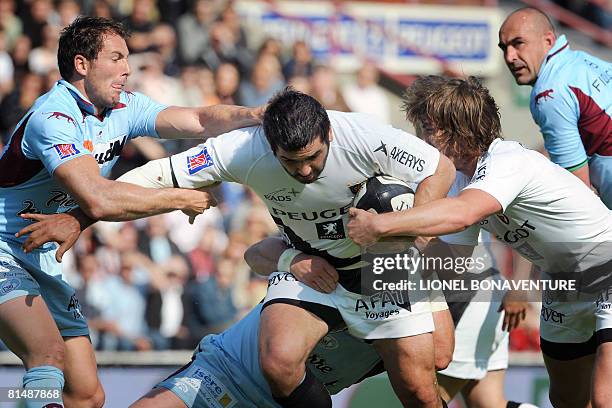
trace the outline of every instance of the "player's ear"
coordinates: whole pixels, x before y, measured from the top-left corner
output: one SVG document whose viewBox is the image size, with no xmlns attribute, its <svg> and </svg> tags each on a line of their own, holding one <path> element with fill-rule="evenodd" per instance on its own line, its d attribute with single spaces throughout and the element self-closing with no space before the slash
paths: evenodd
<svg viewBox="0 0 612 408">
<path fill-rule="evenodd" d="M 331 128 L 332 127 L 330 127 L 328 135 L 328 139 L 330 143 L 333 139 L 333 132 Z"/>
<path fill-rule="evenodd" d="M 77 54 L 74 58 L 74 67 L 75 73 L 80 74 L 78 75 L 84 76 L 87 74 L 89 67 L 89 61 L 83 56 L 79 54 Z"/>
<path fill-rule="evenodd" d="M 545 43 L 546 45 L 549 49 L 553 47 L 556 41 L 556 36 L 553 31 L 547 31 L 544 36 Z"/>
</svg>

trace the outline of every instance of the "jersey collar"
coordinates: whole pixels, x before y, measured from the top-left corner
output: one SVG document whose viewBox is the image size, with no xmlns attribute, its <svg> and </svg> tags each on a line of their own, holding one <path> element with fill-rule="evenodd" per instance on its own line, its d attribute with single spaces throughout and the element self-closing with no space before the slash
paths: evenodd
<svg viewBox="0 0 612 408">
<path fill-rule="evenodd" d="M 551 49 L 550 49 L 545 58 L 540 69 L 540 73 L 547 67 L 550 60 L 557 56 L 564 51 L 569 49 L 569 44 L 567 40 L 565 35 L 560 35 L 557 39 L 555 43 Z"/>
<path fill-rule="evenodd" d="M 548 53 L 545 59 L 546 64 L 550 59 L 554 57 L 558 54 L 566 49 L 569 49 L 569 44 L 567 40 L 565 35 L 560 35 L 557 39 L 555 43 L 551 49 Z"/>
<path fill-rule="evenodd" d="M 94 105 L 86 98 L 82 95 L 78 89 L 68 82 L 61 78 L 58 83 L 63 86 L 66 87 L 70 94 L 75 100 L 82 111 L 88 114 L 92 115 L 96 115 L 96 110 Z"/>
</svg>

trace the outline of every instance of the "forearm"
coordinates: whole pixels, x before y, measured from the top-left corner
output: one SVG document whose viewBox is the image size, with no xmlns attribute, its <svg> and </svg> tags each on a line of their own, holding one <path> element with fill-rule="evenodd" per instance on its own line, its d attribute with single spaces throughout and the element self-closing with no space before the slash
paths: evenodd
<svg viewBox="0 0 612 408">
<path fill-rule="evenodd" d="M 258 125 L 260 121 L 255 109 L 251 108 L 229 105 L 215 105 L 199 109 L 199 121 L 203 129 L 203 134 L 204 138 L 213 137 L 239 128 Z"/>
<path fill-rule="evenodd" d="M 244 255 L 245 260 L 251 269 L 256 273 L 266 277 L 277 270 L 278 261 L 281 255 L 289 246 L 280 238 L 266 238 L 266 239 L 248 248 Z"/>
<path fill-rule="evenodd" d="M 83 209 L 87 216 L 98 220 L 111 221 L 127 221 L 169 212 L 186 208 L 186 203 L 183 195 L 180 189 L 168 188 L 153 189 L 140 187 L 132 184 L 120 182 L 113 182 L 113 185 L 101 189 L 98 196 L 98 204 L 94 207 Z"/>
<path fill-rule="evenodd" d="M 215 105 L 199 108 L 191 108 L 169 107 L 162 111 L 158 116 L 156 122 L 156 129 L 160 138 L 168 139 L 185 138 L 207 138 L 219 135 L 239 128 L 256 125 L 261 122 L 261 117 L 262 108 L 254 108 L 242 107 L 231 105 Z"/>
<path fill-rule="evenodd" d="M 571 173 L 578 178 L 589 187 L 592 188 L 590 180 L 589 169 L 588 163 L 578 168 L 570 170 Z"/>
<path fill-rule="evenodd" d="M 185 204 L 180 189 L 169 188 L 173 186 L 169 161 L 166 157 L 165 159 L 152 161 L 123 175 L 116 182 L 108 181 L 101 190 L 98 203 L 99 213 L 93 214 L 86 214 L 94 218 L 107 221 L 125 221 L 168 212 L 178 209 L 182 209 Z"/>
<path fill-rule="evenodd" d="M 424 180 L 419 184 L 415 193 L 415 197 L 414 206 L 418 206 L 446 196 L 455 178 L 455 168 L 448 158 L 441 154 L 439 163 L 435 173 Z"/>
<path fill-rule="evenodd" d="M 378 215 L 376 225 L 382 237 L 407 236 L 438 236 L 458 232 L 463 230 L 472 224 L 471 220 L 472 218 L 471 211 L 465 203 L 455 198 L 445 198 L 430 202 L 424 206 L 417 207 L 404 211 L 388 213 Z"/>
</svg>

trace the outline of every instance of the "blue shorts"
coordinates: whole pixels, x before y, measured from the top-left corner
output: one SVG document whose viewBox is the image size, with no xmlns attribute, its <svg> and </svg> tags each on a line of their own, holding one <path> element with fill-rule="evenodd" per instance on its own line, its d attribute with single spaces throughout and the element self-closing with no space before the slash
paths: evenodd
<svg viewBox="0 0 612 408">
<path fill-rule="evenodd" d="M 168 389 L 181 399 L 188 408 L 277 408 L 281 407 L 275 403 L 270 392 L 262 389 L 245 373 L 245 368 L 233 363 L 224 351 L 212 344 L 205 338 L 201 343 L 201 351 L 195 353 L 191 362 L 158 384 L 154 388 L 162 387 Z"/>
<path fill-rule="evenodd" d="M 62 336 L 67 337 L 80 336 L 89 334 L 87 322 L 80 310 L 79 302 L 75 294 L 75 290 L 62 278 L 61 267 L 55 260 L 53 251 L 44 252 L 36 251 L 25 254 L 19 245 L 0 241 L 0 304 L 19 297 L 29 295 L 42 296 Z"/>
<path fill-rule="evenodd" d="M 602 156 L 595 154 L 589 159 L 589 174 L 592 185 L 597 189 L 601 199 L 608 208 L 612 210 L 612 156 Z"/>
</svg>

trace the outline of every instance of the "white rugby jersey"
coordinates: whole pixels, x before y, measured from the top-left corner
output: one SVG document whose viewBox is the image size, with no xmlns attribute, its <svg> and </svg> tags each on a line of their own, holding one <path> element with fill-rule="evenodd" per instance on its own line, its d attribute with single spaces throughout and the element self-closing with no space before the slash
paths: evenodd
<svg viewBox="0 0 612 408">
<path fill-rule="evenodd" d="M 610 248 L 612 241 L 612 213 L 592 191 L 580 180 L 539 153 L 525 148 L 518 142 L 497 139 L 490 146 L 487 153 L 479 158 L 475 173 L 469 182 L 466 178 L 457 178 L 456 183 L 463 181 L 465 189 L 479 189 L 488 193 L 498 200 L 503 209 L 503 213 L 490 216 L 480 222 L 480 226 L 493 234 L 502 242 L 508 244 L 530 261 L 549 272 L 580 272 L 597 265 L 601 265 L 612 259 Z M 478 240 L 478 228 L 468 228 L 471 234 L 459 234 L 463 243 L 454 238 L 453 243 L 476 245 Z"/>
<path fill-rule="evenodd" d="M 419 183 L 435 172 L 439 159 L 439 151 L 412 135 L 384 124 L 365 114 L 328 111 L 333 135 L 325 167 L 317 180 L 309 184 L 301 184 L 287 173 L 274 155 L 261 127 L 244 128 L 213 138 L 194 148 L 171 157 L 171 163 L 179 187 L 197 188 L 221 181 L 237 182 L 249 186 L 265 203 L 270 213 L 287 241 L 296 248 L 306 253 L 323 257 L 338 269 L 351 269 L 359 266 L 360 250 L 347 236 L 348 210 L 352 204 L 355 186 L 376 174 L 386 174 L 411 183 Z"/>
</svg>

